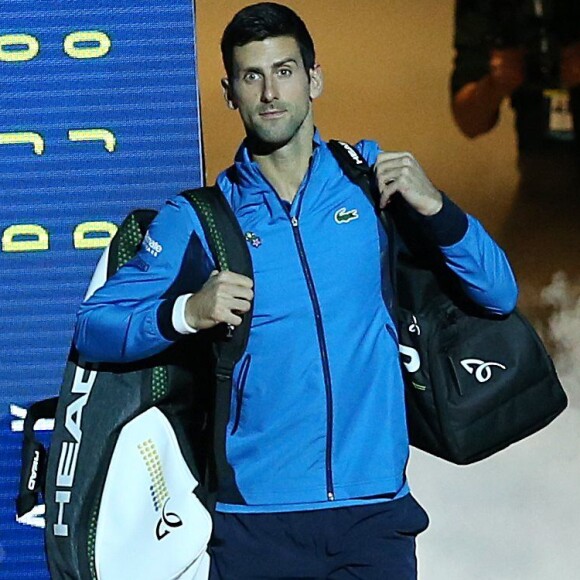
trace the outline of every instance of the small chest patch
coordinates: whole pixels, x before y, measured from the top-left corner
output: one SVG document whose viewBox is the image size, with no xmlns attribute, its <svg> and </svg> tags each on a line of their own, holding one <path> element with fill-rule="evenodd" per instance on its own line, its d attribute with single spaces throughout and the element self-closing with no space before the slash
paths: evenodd
<svg viewBox="0 0 580 580">
<path fill-rule="evenodd" d="M 261 246 L 262 242 L 259 236 L 258 236 L 252 232 L 249 231 L 245 233 L 245 237 L 246 241 L 252 245 L 253 247 L 257 248 Z"/>
<path fill-rule="evenodd" d="M 334 219 L 337 224 L 344 224 L 359 218 L 358 210 L 356 209 L 348 210 L 344 207 L 336 211 L 334 215 Z"/>
</svg>

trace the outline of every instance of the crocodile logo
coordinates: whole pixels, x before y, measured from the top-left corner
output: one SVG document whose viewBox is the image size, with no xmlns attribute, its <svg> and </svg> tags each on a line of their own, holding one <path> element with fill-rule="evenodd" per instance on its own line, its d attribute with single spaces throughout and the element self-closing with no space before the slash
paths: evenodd
<svg viewBox="0 0 580 580">
<path fill-rule="evenodd" d="M 347 212 L 346 207 L 338 209 L 334 215 L 334 219 L 336 223 L 341 224 L 347 223 L 354 220 L 359 218 L 358 210 L 356 209 L 348 210 Z"/>
</svg>

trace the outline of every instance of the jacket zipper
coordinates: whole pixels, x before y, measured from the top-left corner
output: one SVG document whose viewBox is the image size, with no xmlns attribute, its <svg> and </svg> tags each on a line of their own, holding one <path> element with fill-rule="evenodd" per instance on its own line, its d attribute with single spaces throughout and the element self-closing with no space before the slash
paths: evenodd
<svg viewBox="0 0 580 580">
<path fill-rule="evenodd" d="M 327 434 L 326 457 L 326 474 L 327 500 L 334 501 L 334 495 L 332 465 L 333 413 L 333 401 L 331 381 L 329 362 L 320 306 L 316 292 L 310 268 L 306 256 L 303 243 L 298 226 L 298 218 L 293 216 L 291 220 L 292 229 L 298 250 L 300 260 L 305 276 L 310 297 L 314 311 L 317 333 L 321 357 L 326 394 L 327 410 Z"/>
<path fill-rule="evenodd" d="M 264 180 L 269 184 L 284 211 L 289 217 L 302 268 L 305 276 L 314 313 L 324 378 L 326 398 L 327 422 L 326 469 L 326 476 L 327 498 L 330 502 L 335 500 L 332 467 L 333 416 L 333 401 L 330 369 L 320 307 L 312 276 L 305 252 L 304 247 L 298 226 L 298 217 L 292 216 L 275 189 L 263 175 Z M 312 160 L 311 158 L 307 173 L 296 195 L 297 201 L 297 215 L 300 211 L 303 193 L 308 182 L 312 169 Z"/>
<path fill-rule="evenodd" d="M 235 434 L 239 426 L 241 415 L 243 395 L 251 360 L 251 355 L 248 354 L 241 363 L 240 372 L 236 387 L 236 410 L 234 422 L 231 431 L 231 435 Z"/>
</svg>

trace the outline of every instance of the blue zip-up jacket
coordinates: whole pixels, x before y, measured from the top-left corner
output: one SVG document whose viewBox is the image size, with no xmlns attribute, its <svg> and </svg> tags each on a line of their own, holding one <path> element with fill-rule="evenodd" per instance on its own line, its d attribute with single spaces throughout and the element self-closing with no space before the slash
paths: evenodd
<svg viewBox="0 0 580 580">
<path fill-rule="evenodd" d="M 233 166 L 218 177 L 218 183 L 241 226 L 250 248 L 255 280 L 253 314 L 247 349 L 234 371 L 224 457 L 233 474 L 230 484 L 236 490 L 220 489 L 218 511 L 263 512 L 315 509 L 391 499 L 408 493 L 404 472 L 409 452 L 403 387 L 395 325 L 382 296 L 382 265 L 388 241 L 372 207 L 362 191 L 344 175 L 324 142 L 315 134 L 315 148 L 307 174 L 291 206 L 280 199 L 242 144 Z M 153 223 L 137 256 L 80 307 L 75 338 L 78 351 L 89 360 L 119 362 L 145 358 L 166 348 L 181 336 L 172 324 L 176 298 L 199 290 L 215 266 L 199 221 L 189 202 L 180 195 L 168 202 Z M 470 298 L 494 313 L 507 313 L 514 308 L 518 290 L 505 255 L 480 225 L 446 198 L 439 214 L 419 221 L 439 245 L 449 267 L 459 275 Z M 372 166 L 379 152 L 378 144 L 363 140 L 357 147 Z"/>
</svg>

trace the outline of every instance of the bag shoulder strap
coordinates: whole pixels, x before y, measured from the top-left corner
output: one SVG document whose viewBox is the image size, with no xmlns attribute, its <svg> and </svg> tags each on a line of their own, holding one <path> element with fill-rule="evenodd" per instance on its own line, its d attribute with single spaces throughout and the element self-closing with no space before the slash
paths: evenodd
<svg viewBox="0 0 580 580">
<path fill-rule="evenodd" d="M 393 303 L 389 305 L 396 313 L 398 309 L 397 292 L 397 278 L 396 274 L 399 249 L 398 237 L 393 218 L 387 210 L 381 210 L 379 205 L 380 195 L 375 183 L 373 170 L 356 148 L 343 141 L 335 140 L 330 140 L 327 145 L 344 173 L 350 180 L 362 190 L 374 208 L 387 234 L 389 254 L 389 276 L 392 288 L 392 299 Z"/>
<path fill-rule="evenodd" d="M 215 454 L 207 469 L 206 482 L 211 501 L 215 499 L 216 485 L 218 472 L 222 481 L 230 481 L 232 488 L 237 490 L 233 469 L 226 461 L 226 443 L 225 436 L 227 423 L 229 416 L 229 403 L 231 394 L 233 369 L 245 351 L 249 335 L 253 306 L 253 301 L 250 310 L 243 315 L 241 325 L 234 328 L 220 325 L 222 332 L 215 342 L 215 376 L 216 380 L 215 401 L 212 419 L 213 425 Z M 182 193 L 192 206 L 200 221 L 216 266 L 219 270 L 229 270 L 246 276 L 253 280 L 253 268 L 247 243 L 235 215 L 220 189 L 215 186 L 186 191 Z M 236 503 L 244 503 L 242 496 L 235 490 L 227 500 Z"/>
<path fill-rule="evenodd" d="M 111 277 L 117 270 L 127 262 L 136 254 L 149 226 L 157 214 L 156 210 L 148 209 L 136 209 L 128 214 L 122 222 L 110 243 L 107 267 L 107 278 Z"/>
<path fill-rule="evenodd" d="M 354 183 L 361 188 L 373 206 L 378 211 L 379 194 L 376 188 L 372 186 L 372 170 L 364 158 L 355 147 L 343 141 L 335 140 L 330 140 L 327 144 L 329 148 L 345 175 Z"/>
<path fill-rule="evenodd" d="M 253 271 L 251 258 L 244 235 L 231 207 L 218 186 L 214 186 L 183 191 L 181 195 L 189 201 L 199 218 L 211 251 L 216 267 L 220 270 L 229 270 L 243 275 L 253 280 Z M 247 344 L 252 317 L 253 307 L 253 302 L 250 311 L 244 315 L 241 325 L 234 329 L 225 329 L 225 335 L 218 343 L 217 353 L 216 374 L 231 380 L 233 369 L 245 350 Z"/>
</svg>

